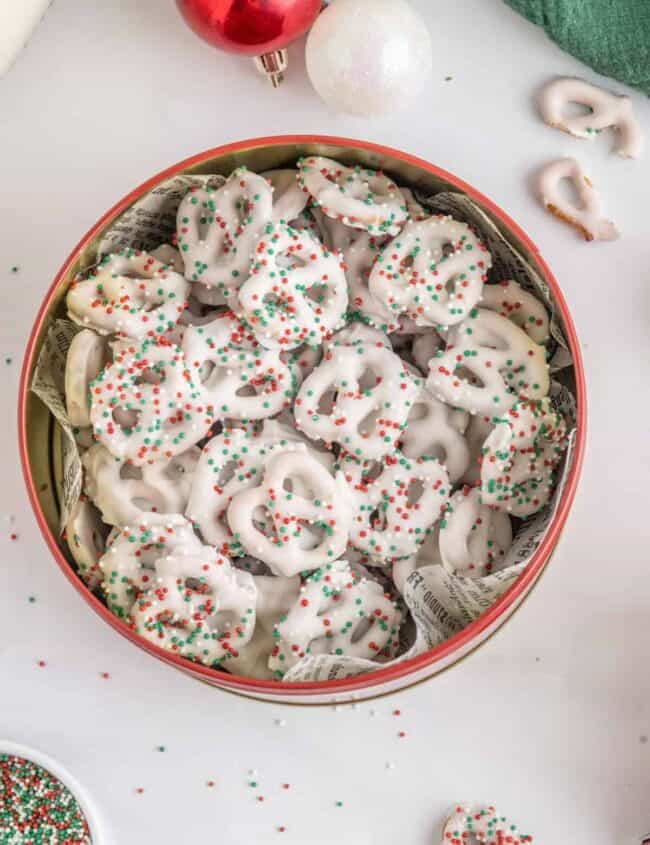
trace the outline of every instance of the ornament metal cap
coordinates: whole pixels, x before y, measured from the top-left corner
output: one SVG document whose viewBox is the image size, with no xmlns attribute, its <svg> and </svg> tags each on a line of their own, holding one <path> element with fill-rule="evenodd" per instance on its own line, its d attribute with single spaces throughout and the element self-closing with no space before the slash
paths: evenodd
<svg viewBox="0 0 650 845">
<path fill-rule="evenodd" d="M 286 49 L 271 51 L 256 57 L 254 60 L 256 66 L 260 73 L 265 74 L 275 89 L 278 88 L 284 78 L 284 71 L 286 71 L 288 64 L 288 54 Z"/>
</svg>

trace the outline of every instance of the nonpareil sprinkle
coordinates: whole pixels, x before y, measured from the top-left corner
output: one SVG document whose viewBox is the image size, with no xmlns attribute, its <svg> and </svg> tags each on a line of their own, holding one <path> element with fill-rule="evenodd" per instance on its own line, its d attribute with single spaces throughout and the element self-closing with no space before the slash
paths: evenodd
<svg viewBox="0 0 650 845">
<path fill-rule="evenodd" d="M 51 845 L 62 843 L 66 845 L 91 845 L 88 823 L 77 801 L 68 788 L 50 772 L 30 761 L 14 755 L 0 754 L 0 842 L 4 845 L 22 845 L 28 843 Z"/>
</svg>

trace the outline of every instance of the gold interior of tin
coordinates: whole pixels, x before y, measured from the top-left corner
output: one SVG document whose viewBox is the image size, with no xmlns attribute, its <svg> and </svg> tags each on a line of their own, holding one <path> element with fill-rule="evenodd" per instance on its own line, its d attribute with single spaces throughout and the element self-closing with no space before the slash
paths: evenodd
<svg viewBox="0 0 650 845">
<path fill-rule="evenodd" d="M 270 146 L 254 146 L 214 157 L 178 172 L 199 174 L 216 173 L 227 176 L 236 168 L 243 165 L 258 172 L 275 168 L 293 166 L 299 157 L 309 155 L 322 155 L 334 158 L 346 164 L 359 164 L 386 171 L 399 183 L 432 194 L 445 190 L 460 191 L 454 184 L 415 165 L 390 155 L 385 155 L 358 147 L 315 143 L 284 143 Z M 59 503 L 63 476 L 60 428 L 44 404 L 30 390 L 27 400 L 26 443 L 29 463 L 39 504 L 53 536 L 59 537 Z M 94 263 L 97 247 L 105 231 L 113 225 L 115 218 L 111 218 L 78 255 L 54 297 L 36 342 L 34 361 L 38 358 L 41 346 L 53 319 L 65 315 L 64 297 L 70 282 L 79 272 Z M 483 203 L 478 203 L 510 243 L 543 275 L 534 253 L 498 218 Z M 572 368 L 568 368 L 561 373 L 563 382 L 575 393 L 575 382 Z M 60 540 L 61 549 L 71 562 L 65 544 Z M 558 322 L 562 325 L 561 314 L 557 313 Z"/>
</svg>

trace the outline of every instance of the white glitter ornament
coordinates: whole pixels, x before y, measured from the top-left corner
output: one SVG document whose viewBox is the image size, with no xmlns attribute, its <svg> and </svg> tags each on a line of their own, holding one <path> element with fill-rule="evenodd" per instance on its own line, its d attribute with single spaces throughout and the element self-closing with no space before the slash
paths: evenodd
<svg viewBox="0 0 650 845">
<path fill-rule="evenodd" d="M 309 34 L 306 49 L 306 62 L 308 74 L 317 92 L 327 104 L 338 110 L 365 116 L 379 115 L 400 107 L 420 90 L 431 72 L 432 64 L 431 40 L 426 25 L 405 0 L 335 0 L 319 15 Z"/>
</svg>

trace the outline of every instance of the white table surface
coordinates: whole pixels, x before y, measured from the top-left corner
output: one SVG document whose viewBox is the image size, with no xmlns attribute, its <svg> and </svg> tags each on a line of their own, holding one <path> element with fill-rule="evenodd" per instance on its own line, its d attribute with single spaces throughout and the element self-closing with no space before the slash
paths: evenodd
<svg viewBox="0 0 650 845">
<path fill-rule="evenodd" d="M 246 61 L 218 53 L 197 40 L 182 23 L 172 2 L 57 0 L 0 87 L 0 283 L 4 292 L 0 320 L 0 442 L 0 736 L 39 747 L 65 763 L 96 798 L 112 843 L 299 843 L 356 845 L 435 844 L 444 811 L 460 799 L 493 802 L 544 844 L 633 845 L 650 827 L 650 585 L 647 492 L 649 461 L 647 377 L 650 261 L 650 149 L 641 163 L 609 155 L 611 137 L 581 143 L 544 126 L 535 114 L 532 94 L 551 74 L 576 74 L 598 79 L 497 0 L 413 1 L 430 26 L 434 47 L 434 75 L 416 110 L 373 122 L 333 114 L 316 98 L 305 76 L 300 44 L 292 50 L 292 67 L 284 87 L 274 94 Z M 50 280 L 75 242 L 108 207 L 143 179 L 189 154 L 229 141 L 280 132 L 341 134 L 395 145 L 449 169 L 487 193 L 530 232 L 562 283 L 584 348 L 591 410 L 588 452 L 581 487 L 560 548 L 540 585 L 506 628 L 462 665 L 412 691 L 354 708 L 295 709 L 250 702 L 210 689 L 153 660 L 110 630 L 84 604 L 51 561 L 26 500 L 17 454 L 15 403 L 22 354 L 33 317 Z M 580 157 L 601 189 L 607 211 L 624 232 L 618 243 L 587 245 L 540 209 L 531 191 L 531 176 L 542 163 L 563 153 Z M 635 110 L 650 136 L 650 104 L 636 92 Z"/>
</svg>

